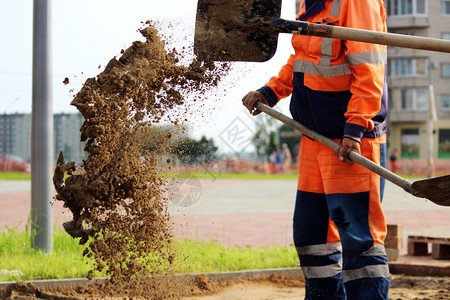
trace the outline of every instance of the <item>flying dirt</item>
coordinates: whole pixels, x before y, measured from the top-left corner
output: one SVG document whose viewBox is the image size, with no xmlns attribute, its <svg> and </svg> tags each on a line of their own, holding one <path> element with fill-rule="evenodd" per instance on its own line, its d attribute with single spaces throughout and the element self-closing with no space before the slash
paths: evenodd
<svg viewBox="0 0 450 300">
<path fill-rule="evenodd" d="M 89 277 L 96 271 L 108 276 L 115 282 L 122 278 L 129 283 L 131 277 L 169 273 L 175 254 L 172 244 L 170 217 L 167 211 L 166 178 L 161 175 L 161 157 L 171 147 L 172 133 L 168 131 L 166 137 L 155 142 L 151 130 L 164 120 L 180 128 L 186 111 L 172 115 L 173 107 L 184 105 L 186 97 L 194 95 L 200 102 L 205 92 L 217 86 L 221 79 L 229 70 L 229 64 L 203 61 L 194 58 L 187 64 L 182 64 L 191 49 L 183 49 L 181 53 L 174 49 L 169 51 L 152 22 L 147 21 L 139 31 L 146 40 L 133 42 L 129 48 L 121 51 L 121 56 L 110 60 L 103 71 L 96 78 L 88 78 L 71 103 L 85 117 L 81 130 L 81 141 L 85 143 L 86 158 L 79 167 L 73 162 L 65 162 L 62 152 L 59 157 L 53 180 L 57 192 L 56 199 L 64 204 L 73 214 L 73 219 L 63 225 L 66 232 L 88 246 L 82 255 L 92 258 L 95 263 Z"/>
</svg>

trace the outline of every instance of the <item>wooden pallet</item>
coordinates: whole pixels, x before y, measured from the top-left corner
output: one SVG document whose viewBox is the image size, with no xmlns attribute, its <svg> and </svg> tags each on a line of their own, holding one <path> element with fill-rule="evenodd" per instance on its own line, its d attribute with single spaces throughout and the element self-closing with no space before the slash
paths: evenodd
<svg viewBox="0 0 450 300">
<path fill-rule="evenodd" d="M 410 235 L 408 238 L 408 255 L 417 256 L 429 255 L 428 248 L 428 244 L 431 244 L 431 255 L 433 259 L 450 259 L 450 236 L 425 236 Z"/>
</svg>

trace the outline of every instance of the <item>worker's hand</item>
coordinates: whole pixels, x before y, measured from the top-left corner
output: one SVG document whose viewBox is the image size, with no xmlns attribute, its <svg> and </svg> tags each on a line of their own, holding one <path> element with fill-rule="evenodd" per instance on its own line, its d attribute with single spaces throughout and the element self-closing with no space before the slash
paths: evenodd
<svg viewBox="0 0 450 300">
<path fill-rule="evenodd" d="M 342 143 L 342 147 L 339 147 L 335 149 L 335 153 L 338 158 L 342 161 L 350 165 L 352 165 L 354 162 L 347 157 L 348 153 L 352 150 L 358 153 L 359 154 L 361 153 L 360 144 L 360 143 L 352 139 L 348 138 L 343 138 Z"/>
<path fill-rule="evenodd" d="M 265 98 L 260 92 L 254 91 L 250 91 L 247 95 L 243 97 L 242 101 L 244 106 L 246 107 L 253 116 L 255 116 L 261 113 L 261 111 L 257 110 L 254 106 L 257 101 L 259 101 L 264 104 L 269 105 L 268 101 Z"/>
</svg>

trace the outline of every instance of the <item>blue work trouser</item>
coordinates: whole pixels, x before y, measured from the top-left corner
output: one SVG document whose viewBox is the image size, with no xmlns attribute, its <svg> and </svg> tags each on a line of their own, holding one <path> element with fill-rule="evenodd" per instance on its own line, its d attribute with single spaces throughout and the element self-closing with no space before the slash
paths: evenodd
<svg viewBox="0 0 450 300">
<path fill-rule="evenodd" d="M 332 150 L 308 138 L 302 138 L 299 157 L 299 178 L 293 225 L 294 241 L 306 282 L 306 299 L 339 299 L 362 300 L 388 299 L 388 293 L 390 282 L 386 255 L 383 243 L 386 235 L 386 224 L 381 205 L 381 200 L 385 182 L 377 175 L 357 164 L 349 165 L 339 161 Z M 361 154 L 381 165 L 385 165 L 385 136 L 376 139 L 364 138 L 361 143 Z"/>
</svg>

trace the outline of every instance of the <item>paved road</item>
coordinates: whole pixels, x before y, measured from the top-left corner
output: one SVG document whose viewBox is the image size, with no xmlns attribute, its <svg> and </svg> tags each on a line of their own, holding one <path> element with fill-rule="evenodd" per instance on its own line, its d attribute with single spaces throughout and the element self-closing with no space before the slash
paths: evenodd
<svg viewBox="0 0 450 300">
<path fill-rule="evenodd" d="M 0 214 L 0 229 L 4 229 L 6 225 L 10 228 L 16 228 L 19 230 L 23 230 L 28 222 L 31 206 L 31 182 L 24 180 L 6 180 L 4 181 L 0 180 L 0 201 L 1 205 Z M 71 218 L 70 212 L 64 208 L 61 201 L 54 202 L 52 198 L 48 200 L 52 203 L 54 214 L 54 223 L 60 225 Z"/>
<path fill-rule="evenodd" d="M 292 215 L 296 190 L 296 180 L 235 180 L 201 179 L 191 178 L 180 182 L 174 182 L 170 191 L 177 204 L 170 205 L 170 210 L 173 216 L 175 230 L 179 236 L 208 240 L 213 239 L 223 244 L 230 245 L 287 245 L 292 244 Z M 403 228 L 403 234 L 406 244 L 406 238 L 408 234 L 450 235 L 450 207 L 441 207 L 423 199 L 412 196 L 391 183 L 387 182 L 383 204 L 388 224 L 401 224 Z M 0 210 L 0 228 L 6 226 L 17 226 L 22 229 L 26 223 L 30 208 L 30 181 L 0 181 L 0 202 L 4 208 Z M 58 200 L 54 205 L 54 217 L 56 225 L 71 217 Z M 407 251 L 405 246 L 401 252 Z"/>
<path fill-rule="evenodd" d="M 215 239 L 224 244 L 236 244 L 265 245 L 269 244 L 288 245 L 292 243 L 292 215 L 296 190 L 296 180 L 249 180 L 243 181 L 227 180 L 220 180 L 214 181 L 205 179 L 198 181 L 192 180 L 180 183 L 184 188 L 182 204 L 186 203 L 190 204 L 194 198 L 195 204 L 186 207 L 172 206 L 175 220 L 184 226 L 178 226 L 177 230 L 184 236 L 209 239 Z M 438 235 L 450 235 L 450 207 L 441 207 L 429 201 L 413 196 L 394 184 L 387 182 L 383 204 L 388 224 L 401 224 L 403 228 L 404 246 L 401 252 L 406 253 L 406 237 L 411 234 Z"/>
<path fill-rule="evenodd" d="M 188 188 L 183 191 L 189 195 L 184 194 L 185 198 L 194 197 L 199 197 L 198 201 L 193 205 L 183 208 L 178 208 L 178 213 L 189 214 L 216 213 L 273 212 L 292 212 L 294 207 L 297 180 L 243 180 L 239 181 L 233 180 L 214 180 L 203 179 L 198 181 L 184 182 L 178 184 L 184 184 L 193 189 L 194 191 L 190 193 Z M 384 211 L 407 210 L 434 210 L 440 208 L 433 203 L 424 199 L 413 196 L 394 184 L 387 181 L 383 203 Z M 199 196 L 196 195 L 199 188 L 201 191 Z"/>
<path fill-rule="evenodd" d="M 0 180 L 0 193 L 2 194 L 12 192 L 23 191 L 27 191 L 31 190 L 31 181 L 27 180 Z"/>
</svg>

